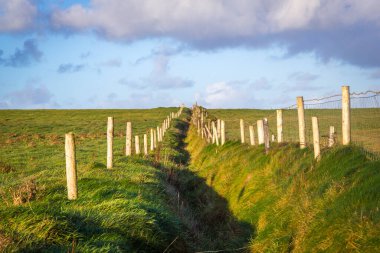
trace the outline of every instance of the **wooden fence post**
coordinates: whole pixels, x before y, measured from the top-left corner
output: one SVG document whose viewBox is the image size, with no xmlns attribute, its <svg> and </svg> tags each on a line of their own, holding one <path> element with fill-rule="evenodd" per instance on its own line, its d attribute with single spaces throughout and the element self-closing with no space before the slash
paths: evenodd
<svg viewBox="0 0 380 253">
<path fill-rule="evenodd" d="M 252 125 L 249 126 L 250 142 L 251 146 L 254 146 L 255 144 L 255 139 L 254 126 Z"/>
<path fill-rule="evenodd" d="M 345 145 L 349 145 L 351 141 L 351 130 L 350 111 L 350 87 L 348 86 L 342 86 L 342 144 Z"/>
<path fill-rule="evenodd" d="M 284 142 L 283 141 L 283 121 L 282 110 L 277 110 L 277 139 L 278 143 Z"/>
<path fill-rule="evenodd" d="M 335 128 L 334 126 L 330 126 L 329 129 L 329 136 L 328 147 L 332 147 L 335 143 Z"/>
<path fill-rule="evenodd" d="M 76 164 L 75 143 L 75 138 L 74 134 L 70 132 L 65 135 L 65 148 L 66 168 L 67 188 L 68 198 L 69 200 L 73 200 L 77 199 L 78 195 L 77 184 L 77 175 Z"/>
<path fill-rule="evenodd" d="M 148 155 L 148 145 L 147 134 L 144 134 L 143 138 L 144 146 L 144 155 Z"/>
<path fill-rule="evenodd" d="M 158 144 L 161 140 L 160 135 L 160 128 L 161 127 L 157 126 L 157 138 Z"/>
<path fill-rule="evenodd" d="M 240 119 L 240 127 L 241 139 L 241 143 L 245 143 L 244 128 L 244 120 L 242 119 Z"/>
<path fill-rule="evenodd" d="M 319 133 L 318 118 L 316 117 L 312 117 L 312 121 L 313 137 L 314 154 L 314 158 L 318 160 L 320 159 L 320 137 Z"/>
<path fill-rule="evenodd" d="M 301 96 L 299 97 L 297 97 L 298 118 L 299 128 L 299 134 L 300 148 L 303 149 L 306 147 L 306 132 L 305 123 L 304 108 L 304 104 L 303 97 Z"/>
<path fill-rule="evenodd" d="M 140 148 L 139 141 L 139 137 L 137 134 L 135 137 L 135 151 L 136 155 L 140 154 Z"/>
<path fill-rule="evenodd" d="M 113 138 L 114 132 L 113 121 L 113 117 L 108 117 L 107 128 L 107 168 L 110 169 L 113 167 Z"/>
<path fill-rule="evenodd" d="M 261 145 L 259 144 L 264 144 L 264 127 L 263 120 L 258 120 L 257 122 L 257 126 L 258 140 L 258 144 Z"/>
<path fill-rule="evenodd" d="M 269 151 L 270 145 L 270 141 L 269 124 L 267 118 L 264 118 L 263 121 L 264 137 L 265 150 L 267 154 Z"/>
<path fill-rule="evenodd" d="M 221 145 L 224 145 L 225 143 L 225 123 L 223 119 L 221 122 Z"/>
<path fill-rule="evenodd" d="M 126 131 L 126 156 L 131 156 L 132 152 L 132 129 L 131 122 L 127 122 Z"/>
<path fill-rule="evenodd" d="M 153 151 L 154 149 L 154 135 L 152 127 L 150 130 L 150 150 Z"/>
<path fill-rule="evenodd" d="M 154 148 L 157 148 L 157 131 L 158 130 L 154 129 L 153 134 Z"/>
</svg>

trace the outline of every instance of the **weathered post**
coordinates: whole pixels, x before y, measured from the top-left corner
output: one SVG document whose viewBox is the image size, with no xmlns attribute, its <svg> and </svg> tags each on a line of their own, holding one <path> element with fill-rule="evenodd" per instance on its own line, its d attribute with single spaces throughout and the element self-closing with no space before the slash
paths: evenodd
<svg viewBox="0 0 380 253">
<path fill-rule="evenodd" d="M 240 119 L 240 127 L 241 139 L 241 143 L 244 143 L 245 142 L 244 129 L 244 120 L 242 119 Z"/>
<path fill-rule="evenodd" d="M 221 120 L 221 145 L 224 145 L 225 143 L 225 124 L 224 120 Z"/>
<path fill-rule="evenodd" d="M 213 121 L 211 122 L 212 130 L 211 128 L 212 134 L 212 144 L 214 144 L 216 140 L 215 139 L 217 138 L 216 133 L 215 122 Z"/>
<path fill-rule="evenodd" d="M 284 142 L 283 141 L 283 121 L 282 110 L 277 110 L 277 139 L 278 143 Z"/>
<path fill-rule="evenodd" d="M 140 154 L 140 148 L 139 141 L 139 137 L 137 134 L 135 137 L 135 151 L 136 155 Z"/>
<path fill-rule="evenodd" d="M 113 121 L 113 117 L 108 117 L 107 128 L 107 168 L 110 169 L 113 167 L 113 138 L 114 132 Z"/>
<path fill-rule="evenodd" d="M 329 136 L 328 147 L 332 147 L 335 143 L 335 128 L 334 126 L 330 126 L 329 129 Z"/>
<path fill-rule="evenodd" d="M 144 146 L 144 155 L 148 155 L 148 145 L 147 134 L 144 134 L 143 138 Z"/>
<path fill-rule="evenodd" d="M 297 97 L 298 118 L 299 128 L 299 134 L 300 148 L 303 149 L 306 147 L 306 130 L 305 126 L 304 109 L 304 104 L 303 97 L 301 96 L 299 97 Z"/>
<path fill-rule="evenodd" d="M 151 127 L 150 132 L 150 150 L 153 151 L 154 149 L 154 137 L 153 130 Z"/>
<path fill-rule="evenodd" d="M 342 86 L 342 144 L 345 145 L 349 145 L 351 141 L 351 130 L 350 111 L 350 90 L 349 86 Z"/>
<path fill-rule="evenodd" d="M 255 145 L 255 139 L 254 126 L 252 125 L 249 126 L 250 141 L 250 145 L 253 146 Z"/>
<path fill-rule="evenodd" d="M 319 133 L 318 118 L 316 117 L 312 117 L 312 121 L 313 137 L 314 154 L 314 158 L 318 160 L 320 159 L 320 138 Z"/>
<path fill-rule="evenodd" d="M 258 139 L 258 143 L 259 145 L 264 144 L 264 127 L 263 120 L 258 120 L 257 123 L 257 127 Z"/>
<path fill-rule="evenodd" d="M 126 131 L 126 156 L 131 156 L 132 152 L 132 129 L 131 122 L 127 122 Z"/>
<path fill-rule="evenodd" d="M 269 151 L 270 145 L 270 141 L 269 124 L 267 118 L 264 118 L 263 121 L 264 137 L 265 150 L 267 154 Z"/>
<path fill-rule="evenodd" d="M 77 199 L 78 195 L 77 184 L 77 175 L 76 164 L 75 143 L 75 138 L 74 134 L 70 132 L 65 135 L 65 146 L 66 168 L 67 188 L 68 198 L 69 200 L 73 200 Z"/>
</svg>

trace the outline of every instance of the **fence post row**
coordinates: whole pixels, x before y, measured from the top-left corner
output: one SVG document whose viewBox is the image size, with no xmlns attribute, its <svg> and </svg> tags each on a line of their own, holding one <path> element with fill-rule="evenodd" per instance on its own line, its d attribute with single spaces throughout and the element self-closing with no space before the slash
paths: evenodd
<svg viewBox="0 0 380 253">
<path fill-rule="evenodd" d="M 67 189 L 67 196 L 69 200 L 73 200 L 77 199 L 78 195 L 77 184 L 77 171 L 76 164 L 75 143 L 75 138 L 74 134 L 70 132 L 65 135 L 65 149 L 66 167 Z"/>
<path fill-rule="evenodd" d="M 304 108 L 304 104 L 303 97 L 301 96 L 299 97 L 297 97 L 298 118 L 299 128 L 299 134 L 300 148 L 303 149 L 306 147 L 306 134 L 305 119 Z"/>
<path fill-rule="evenodd" d="M 351 141 L 351 133 L 350 106 L 350 91 L 349 86 L 342 86 L 342 144 L 345 145 L 349 145 Z"/>
<path fill-rule="evenodd" d="M 113 117 L 108 117 L 107 128 L 107 168 L 110 169 L 113 167 L 113 145 L 114 125 Z"/>
</svg>

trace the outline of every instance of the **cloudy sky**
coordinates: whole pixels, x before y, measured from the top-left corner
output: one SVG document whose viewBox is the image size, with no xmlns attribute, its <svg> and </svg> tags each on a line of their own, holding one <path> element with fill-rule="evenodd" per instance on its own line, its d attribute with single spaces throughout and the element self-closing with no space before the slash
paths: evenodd
<svg viewBox="0 0 380 253">
<path fill-rule="evenodd" d="M 370 89 L 380 89 L 380 7 L 378 0 L 169 0 L 162 1 L 151 0 L 0 0 L 0 108 L 148 108 L 160 106 L 176 106 L 182 103 L 190 105 L 196 101 L 209 108 L 276 108 L 293 104 L 296 96 L 303 95 L 306 99 L 340 93 L 340 85 L 350 85 L 352 91 L 364 91 Z"/>
</svg>

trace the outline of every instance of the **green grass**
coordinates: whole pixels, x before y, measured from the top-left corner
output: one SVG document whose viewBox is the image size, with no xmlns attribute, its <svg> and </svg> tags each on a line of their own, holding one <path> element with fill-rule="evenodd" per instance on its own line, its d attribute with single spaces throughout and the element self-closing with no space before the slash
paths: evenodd
<svg viewBox="0 0 380 253">
<path fill-rule="evenodd" d="M 161 108 L 152 110 L 70 110 L 12 111 L 1 111 L 0 158 L 0 251 L 66 252 L 72 249 L 83 252 L 162 252 L 181 231 L 180 221 L 173 211 L 168 200 L 164 173 L 153 166 L 153 160 L 136 157 L 128 159 L 123 156 L 125 121 L 132 121 L 134 134 L 143 134 L 149 127 L 154 127 L 176 108 Z M 66 195 L 64 144 L 64 133 L 72 131 L 76 134 L 77 146 L 79 200 L 68 201 Z M 106 124 L 107 116 L 115 116 L 115 132 L 114 149 L 115 157 L 114 168 L 110 170 L 105 169 L 106 153 Z M 181 237 L 175 245 L 181 244 Z"/>
<path fill-rule="evenodd" d="M 204 178 L 209 186 L 228 201 L 229 208 L 235 217 L 240 221 L 249 223 L 256 231 L 252 236 L 250 246 L 252 252 L 374 252 L 380 251 L 380 161 L 372 161 L 368 160 L 362 148 L 354 146 L 338 147 L 323 152 L 321 162 L 316 162 L 313 158 L 313 152 L 309 147 L 301 151 L 296 144 L 272 145 L 270 153 L 266 155 L 263 147 L 242 145 L 237 141 L 229 141 L 224 146 L 208 145 L 196 135 L 196 130 L 192 127 L 187 138 L 187 148 L 191 155 L 190 169 L 199 176 Z M 239 111 L 243 115 L 252 111 Z M 226 113 L 225 109 L 219 113 Z"/>
<path fill-rule="evenodd" d="M 226 124 L 226 138 L 229 140 L 240 140 L 240 119 L 244 119 L 246 128 L 245 134 L 246 142 L 249 141 L 248 125 L 255 125 L 257 120 L 267 117 L 268 118 L 270 130 L 272 134 L 277 135 L 276 124 L 276 110 L 240 109 L 209 109 L 210 114 L 217 118 L 225 120 Z M 370 108 L 368 109 L 351 109 L 352 142 L 359 144 L 370 151 L 380 154 L 380 108 Z M 329 126 L 335 126 L 337 142 L 341 144 L 341 110 L 335 109 L 305 109 L 306 137 L 308 144 L 312 144 L 312 139 L 311 116 L 317 116 L 319 120 L 319 127 L 321 138 L 321 146 L 327 146 L 328 140 Z M 297 110 L 283 110 L 283 133 L 285 142 L 295 142 L 299 141 L 298 136 L 298 121 Z"/>
</svg>

